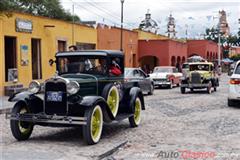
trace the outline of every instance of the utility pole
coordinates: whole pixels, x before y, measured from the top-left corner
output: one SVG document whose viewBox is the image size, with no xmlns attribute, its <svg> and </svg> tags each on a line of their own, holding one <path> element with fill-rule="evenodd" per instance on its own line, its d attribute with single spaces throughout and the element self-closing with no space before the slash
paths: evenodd
<svg viewBox="0 0 240 160">
<path fill-rule="evenodd" d="M 221 52 L 220 54 L 221 50 L 221 38 L 219 37 L 221 37 L 219 29 L 218 30 L 218 66 L 222 65 L 221 64 Z"/>
<path fill-rule="evenodd" d="M 238 20 L 239 28 L 238 33 L 238 37 L 240 37 L 240 17 Z"/>
<path fill-rule="evenodd" d="M 74 25 L 75 21 L 74 16 L 74 4 L 73 2 L 72 9 L 72 45 L 74 45 Z"/>
<path fill-rule="evenodd" d="M 123 6 L 124 0 L 121 0 L 121 27 L 120 40 L 120 50 L 123 51 Z"/>
<path fill-rule="evenodd" d="M 221 24 L 220 20 L 221 16 L 220 14 L 221 14 L 219 11 L 219 16 L 218 29 L 218 66 L 220 70 L 221 66 L 221 52 L 220 54 L 221 50 L 221 41 L 220 28 L 220 22 Z"/>
<path fill-rule="evenodd" d="M 185 30 L 186 42 L 188 38 L 188 26 L 189 25 L 185 24 L 186 30 Z"/>
</svg>

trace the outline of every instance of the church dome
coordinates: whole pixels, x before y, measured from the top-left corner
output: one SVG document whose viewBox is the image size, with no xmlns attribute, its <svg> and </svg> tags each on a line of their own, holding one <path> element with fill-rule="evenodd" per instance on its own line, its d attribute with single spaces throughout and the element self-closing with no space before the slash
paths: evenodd
<svg viewBox="0 0 240 160">
<path fill-rule="evenodd" d="M 139 24 L 139 29 L 146 31 L 154 32 L 156 33 L 158 28 L 158 24 L 152 19 L 151 20 L 151 15 L 152 14 L 148 13 L 145 15 L 145 19 L 141 21 L 140 26 Z"/>
</svg>

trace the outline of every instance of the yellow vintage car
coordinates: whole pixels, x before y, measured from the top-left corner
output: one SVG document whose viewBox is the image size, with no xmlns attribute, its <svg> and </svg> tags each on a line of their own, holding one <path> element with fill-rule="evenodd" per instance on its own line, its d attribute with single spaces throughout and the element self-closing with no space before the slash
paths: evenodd
<svg viewBox="0 0 240 160">
<path fill-rule="evenodd" d="M 219 87 L 219 81 L 217 73 L 216 73 L 214 68 L 214 64 L 210 62 L 191 62 L 193 63 L 188 63 L 189 69 L 188 73 L 182 78 L 181 83 L 181 88 L 180 86 L 181 93 L 185 94 L 186 88 L 189 88 L 193 93 L 194 89 L 202 89 L 206 88 L 208 93 L 212 93 L 212 87 L 216 92 L 218 85 Z"/>
</svg>

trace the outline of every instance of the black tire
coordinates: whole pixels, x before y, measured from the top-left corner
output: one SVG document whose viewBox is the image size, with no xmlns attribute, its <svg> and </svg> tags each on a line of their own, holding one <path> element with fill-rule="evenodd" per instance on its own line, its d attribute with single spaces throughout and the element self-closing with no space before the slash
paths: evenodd
<svg viewBox="0 0 240 160">
<path fill-rule="evenodd" d="M 101 137 L 103 126 L 103 113 L 100 105 L 95 105 L 91 107 L 86 109 L 84 115 L 87 119 L 87 124 L 82 126 L 83 138 L 85 142 L 89 145 L 92 145 L 98 143 Z M 100 115 L 100 119 L 96 121 L 99 121 L 99 124 L 96 125 L 99 125 L 98 131 L 95 131 L 96 132 L 97 132 L 95 136 L 94 133 L 94 129 L 92 129 L 93 126 L 92 121 L 95 121 L 95 117 L 94 119 L 93 117 L 96 113 Z"/>
<path fill-rule="evenodd" d="M 172 89 L 173 87 L 173 81 L 171 81 L 169 87 L 167 88 Z"/>
<path fill-rule="evenodd" d="M 228 105 L 229 107 L 233 107 L 237 105 L 236 101 L 234 100 L 232 100 L 228 99 Z"/>
<path fill-rule="evenodd" d="M 10 125 L 12 134 L 16 139 L 20 141 L 29 139 L 30 135 L 31 136 L 33 129 L 33 124 L 29 122 L 24 122 L 16 120 L 10 120 Z M 30 112 L 26 104 L 24 103 L 17 103 L 12 110 L 12 114 L 17 115 L 15 114 L 26 113 L 30 113 Z"/>
<path fill-rule="evenodd" d="M 178 83 L 177 86 L 178 88 L 180 85 L 180 83 Z"/>
<path fill-rule="evenodd" d="M 215 93 L 217 91 L 217 87 L 215 85 L 214 89 Z"/>
<path fill-rule="evenodd" d="M 135 106 L 134 110 L 135 108 L 134 115 L 130 117 L 129 116 L 129 121 L 130 125 L 132 128 L 137 127 L 138 127 L 141 121 L 141 117 L 142 103 L 139 96 L 135 99 L 134 106 L 135 104 L 134 108 Z"/>
<path fill-rule="evenodd" d="M 184 87 L 180 87 L 181 92 L 183 95 L 186 91 L 186 88 Z"/>
<path fill-rule="evenodd" d="M 155 85 L 151 84 L 150 88 L 150 92 L 149 90 L 148 95 L 153 95 L 154 90 L 154 86 Z"/>
<path fill-rule="evenodd" d="M 117 117 L 116 116 L 118 112 L 119 104 L 120 101 L 119 92 L 117 88 L 114 84 L 109 84 L 105 86 L 102 93 L 102 97 L 106 100 L 107 103 L 110 108 L 111 112 L 112 110 L 113 117 Z M 111 93 L 113 93 L 113 91 L 116 96 L 116 100 L 115 98 L 114 103 L 111 103 L 109 98 L 110 98 Z"/>
<path fill-rule="evenodd" d="M 212 93 L 212 83 L 210 81 L 207 88 L 207 93 L 210 94 Z"/>
</svg>

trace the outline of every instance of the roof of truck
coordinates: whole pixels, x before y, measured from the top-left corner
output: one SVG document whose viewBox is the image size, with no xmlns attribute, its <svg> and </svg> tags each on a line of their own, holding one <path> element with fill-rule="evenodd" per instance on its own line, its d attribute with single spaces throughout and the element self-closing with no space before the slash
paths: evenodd
<svg viewBox="0 0 240 160">
<path fill-rule="evenodd" d="M 187 64 L 192 65 L 196 64 L 196 65 L 200 64 L 204 64 L 213 65 L 213 63 L 211 62 L 191 62 Z"/>
<path fill-rule="evenodd" d="M 124 55 L 122 51 L 114 50 L 79 50 L 75 51 L 68 51 L 60 52 L 56 53 L 57 58 L 59 56 L 85 56 L 85 55 L 88 56 L 88 55 L 91 56 L 105 56 L 118 57 L 122 57 Z"/>
</svg>

